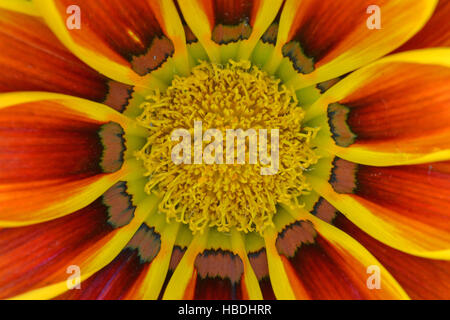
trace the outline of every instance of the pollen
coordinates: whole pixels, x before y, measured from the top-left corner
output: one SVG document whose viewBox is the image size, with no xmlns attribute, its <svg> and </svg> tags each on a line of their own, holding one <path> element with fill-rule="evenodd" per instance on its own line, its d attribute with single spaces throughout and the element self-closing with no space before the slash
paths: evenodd
<svg viewBox="0 0 450 320">
<path fill-rule="evenodd" d="M 153 91 L 141 105 L 142 113 L 136 120 L 150 132 L 147 143 L 135 156 L 144 163 L 147 181 L 145 192 L 160 196 L 159 211 L 167 216 L 167 220 L 187 224 L 193 233 L 202 232 L 207 228 L 215 228 L 222 232 L 228 232 L 233 228 L 241 232 L 263 232 L 268 226 L 272 226 L 278 205 L 302 206 L 301 197 L 311 191 L 305 172 L 318 161 L 312 142 L 319 129 L 303 126 L 304 111 L 298 104 L 296 95 L 278 80 L 247 61 L 237 62 L 230 60 L 228 64 L 221 65 L 204 62 L 193 68 L 190 75 L 186 77 L 175 76 L 169 88 L 165 92 Z M 240 129 L 244 132 L 267 130 L 269 137 L 271 131 L 277 130 L 279 137 L 276 145 L 270 138 L 257 137 L 257 155 L 261 155 L 261 150 L 266 149 L 269 161 L 251 162 L 251 135 L 244 136 L 241 144 L 225 140 L 221 144 L 227 152 L 233 145 L 236 156 L 241 152 L 245 161 L 220 161 L 225 156 L 219 147 L 213 150 L 213 155 L 217 161 L 213 163 L 199 160 L 197 145 L 204 154 L 212 139 L 204 139 L 203 134 L 210 129 L 218 130 L 226 137 L 226 131 Z M 181 128 L 189 133 L 188 161 L 180 163 L 173 160 L 172 150 L 180 141 L 173 141 L 172 133 Z M 276 170 L 271 174 L 262 174 L 262 169 L 274 166 L 278 162 Z M 202 124 L 200 141 L 196 125 L 200 120 Z M 275 153 L 278 159 L 272 158 Z"/>
</svg>

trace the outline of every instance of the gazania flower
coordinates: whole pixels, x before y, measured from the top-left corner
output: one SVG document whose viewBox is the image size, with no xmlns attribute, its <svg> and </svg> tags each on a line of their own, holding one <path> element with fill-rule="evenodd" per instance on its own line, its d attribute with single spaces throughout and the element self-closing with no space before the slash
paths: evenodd
<svg viewBox="0 0 450 320">
<path fill-rule="evenodd" d="M 0 298 L 37 299 L 273 299 L 450 299 L 450 48 L 450 2 L 430 0 L 338 0 L 182 0 L 0 0 L 0 9 L 0 290 Z M 279 158 L 249 163 L 205 162 L 208 152 L 216 161 L 226 154 L 225 148 L 207 148 L 213 137 L 204 137 L 206 130 L 267 130 L 266 156 L 278 151 Z M 187 162 L 175 163 L 171 156 L 180 141 L 171 138 L 176 129 L 184 129 L 201 152 L 190 155 Z M 191 137 L 201 120 L 200 139 Z M 278 143 L 269 136 L 275 129 L 279 134 Z M 196 149 L 188 144 L 180 155 Z M 260 152 L 265 140 L 258 135 Z M 269 174 L 260 174 L 265 169 L 275 169 Z M 251 155 L 246 148 L 243 161 Z"/>
</svg>

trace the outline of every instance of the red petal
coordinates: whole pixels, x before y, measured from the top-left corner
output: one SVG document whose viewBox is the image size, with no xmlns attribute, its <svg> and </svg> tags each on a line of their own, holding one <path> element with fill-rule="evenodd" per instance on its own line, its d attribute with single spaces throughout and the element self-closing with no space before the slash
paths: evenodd
<svg viewBox="0 0 450 320">
<path fill-rule="evenodd" d="M 47 222 L 25 227 L 0 229 L 0 298 L 10 297 L 41 287 L 58 282 L 65 281 L 69 276 L 66 270 L 71 265 L 79 263 L 89 257 L 99 246 L 110 238 L 114 229 L 126 225 L 133 216 L 134 208 L 127 206 L 120 208 L 115 204 L 123 196 L 125 201 L 131 201 L 123 192 L 122 185 L 119 184 L 112 188 L 103 196 L 87 207 L 70 215 Z"/>
<path fill-rule="evenodd" d="M 208 250 L 197 256 L 195 263 L 195 267 L 197 276 L 195 282 L 195 286 L 193 299 L 200 300 L 211 300 L 209 299 L 219 300 L 242 299 L 244 294 L 242 288 L 243 263 L 239 256 L 227 251 L 217 250 Z"/>
<path fill-rule="evenodd" d="M 352 223 L 341 214 L 339 214 L 334 222 L 337 227 L 349 234 L 356 239 L 368 249 L 386 268 L 396 279 L 401 285 L 412 299 L 444 299 L 448 300 L 450 297 L 450 261 L 435 260 L 417 257 L 403 253 L 388 246 L 374 239 L 360 229 Z"/>
<path fill-rule="evenodd" d="M 0 49 L 1 53 L 0 60 L 0 67 L 3 71 L 0 75 L 0 92 L 25 91 L 47 91 L 72 95 L 107 104 L 120 111 L 126 102 L 123 97 L 129 97 L 129 92 L 123 92 L 123 87 L 131 91 L 131 87 L 109 80 L 92 69 L 66 49 L 59 41 L 41 19 L 35 17 L 0 9 Z"/>
<path fill-rule="evenodd" d="M 358 187 L 356 194 L 366 200 L 384 208 L 390 219 L 396 220 L 400 223 L 410 224 L 412 228 L 418 230 L 430 228 L 430 232 L 435 235 L 442 234 L 443 238 L 450 237 L 450 213 L 448 209 L 450 205 L 450 172 L 445 170 L 450 166 L 450 162 L 421 165 L 390 167 L 381 167 L 359 166 L 357 175 Z"/>
<path fill-rule="evenodd" d="M 275 300 L 276 298 L 270 281 L 269 274 L 267 259 L 267 254 L 265 248 L 264 248 L 256 252 L 248 254 L 249 260 L 257 278 L 258 279 L 263 296 L 264 300 Z"/>
<path fill-rule="evenodd" d="M 124 299 L 138 282 L 142 282 L 145 278 L 145 275 L 151 262 L 158 253 L 161 245 L 159 235 L 145 225 L 144 223 L 127 245 L 117 257 L 109 264 L 104 268 L 92 276 L 86 281 L 81 284 L 81 289 L 72 289 L 55 299 L 66 299 L 89 300 L 99 299 L 104 300 L 111 300 Z"/>
<path fill-rule="evenodd" d="M 450 14 L 450 2 L 446 0 L 440 0 L 431 19 L 427 23 L 424 28 L 400 48 L 395 51 L 398 52 L 424 48 L 441 47 L 446 47 L 450 46 L 450 25 L 448 22 L 448 18 Z"/>
<path fill-rule="evenodd" d="M 123 131 L 120 125 L 113 123 L 104 124 L 74 111 L 55 101 L 42 101 L 17 105 L 0 109 L 0 202 L 2 209 L 0 213 L 0 220 L 14 221 L 23 223 L 48 220 L 51 216 L 64 214 L 63 209 L 50 209 L 59 203 L 78 196 L 90 188 L 92 184 L 99 183 L 99 193 L 91 201 L 100 195 L 116 181 L 117 177 L 103 174 L 117 171 L 122 167 L 124 146 L 122 137 Z M 69 213 L 77 210 L 73 201 L 67 208 Z M 53 213 L 42 213 L 47 209 Z"/>
<path fill-rule="evenodd" d="M 441 147 L 450 147 L 450 134 L 448 124 L 450 120 L 450 111 L 447 107 L 450 97 L 450 69 L 431 65 L 420 65 L 396 64 L 384 69 L 383 73 L 374 78 L 340 103 L 351 107 L 348 122 L 352 131 L 357 135 L 357 142 L 364 144 L 382 144 L 384 148 L 388 142 L 392 150 L 401 142 L 403 151 L 420 148 L 423 152 L 427 152 L 436 147 L 436 143 L 440 142 Z M 442 132 L 442 137 L 437 141 L 425 137 Z M 413 140 L 414 144 L 407 141 Z"/>
</svg>

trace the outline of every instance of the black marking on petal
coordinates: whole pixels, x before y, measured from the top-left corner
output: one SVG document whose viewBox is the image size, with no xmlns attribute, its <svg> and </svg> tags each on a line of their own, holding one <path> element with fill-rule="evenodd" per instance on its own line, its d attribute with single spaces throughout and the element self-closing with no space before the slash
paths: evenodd
<svg viewBox="0 0 450 320">
<path fill-rule="evenodd" d="M 219 249 L 220 250 L 206 250 L 197 256 L 194 265 L 197 272 L 197 276 L 195 288 L 194 298 L 199 299 L 242 299 L 243 297 L 241 282 L 244 270 L 243 263 L 240 257 L 232 252 Z"/>
<path fill-rule="evenodd" d="M 259 251 L 251 253 L 248 254 L 249 261 L 256 276 L 259 281 L 260 281 L 264 278 L 269 276 L 266 248 L 261 248 Z"/>
<path fill-rule="evenodd" d="M 328 90 L 344 78 L 344 76 L 340 77 L 339 77 L 322 82 L 317 84 L 315 88 L 319 89 L 321 94 L 322 94 Z"/>
<path fill-rule="evenodd" d="M 249 261 L 257 279 L 259 283 L 264 300 L 275 300 L 276 298 L 272 286 L 269 273 L 267 257 L 267 253 L 265 248 L 261 248 L 261 249 L 255 252 L 248 253 Z"/>
<path fill-rule="evenodd" d="M 99 135 L 103 149 L 100 165 L 104 173 L 112 173 L 118 171 L 122 167 L 124 160 L 125 143 L 124 138 L 124 131 L 122 127 L 117 123 L 113 122 L 109 122 L 101 126 L 99 131 Z"/>
<path fill-rule="evenodd" d="M 108 223 L 116 228 L 121 227 L 126 225 L 133 219 L 136 208 L 132 203 L 132 197 L 127 191 L 127 182 L 118 182 L 104 193 L 102 197 L 102 203 L 107 207 L 108 217 Z"/>
<path fill-rule="evenodd" d="M 232 252 L 219 249 L 220 250 L 206 250 L 197 256 L 194 264 L 198 275 L 201 279 L 212 278 L 216 278 L 227 279 L 234 283 L 240 282 L 244 270 L 243 263 L 240 257 Z"/>
<path fill-rule="evenodd" d="M 103 103 L 111 107 L 117 111 L 123 113 L 128 105 L 134 91 L 134 87 L 130 85 L 125 84 L 111 80 L 109 80 L 107 85 L 108 87 L 108 91 L 104 100 Z"/>
<path fill-rule="evenodd" d="M 172 41 L 164 36 L 154 37 L 151 44 L 146 53 L 138 56 L 134 56 L 131 61 L 132 69 L 139 75 L 143 76 L 149 73 L 158 69 L 166 62 L 169 57 L 173 56 L 175 49 Z"/>
<path fill-rule="evenodd" d="M 322 220 L 329 223 L 332 223 L 338 212 L 328 201 L 321 197 L 320 197 L 317 202 L 316 202 L 312 211 L 312 214 L 316 216 Z"/>
<path fill-rule="evenodd" d="M 336 145 L 343 147 L 347 147 L 353 144 L 357 137 L 351 130 L 347 122 L 350 111 L 349 107 L 342 105 L 338 103 L 333 103 L 328 106 L 327 114 L 328 112 L 328 122 L 332 135 L 333 140 L 335 141 Z"/>
<path fill-rule="evenodd" d="M 264 43 L 268 43 L 274 45 L 276 44 L 279 26 L 280 25 L 276 22 L 275 22 L 271 24 L 271 25 L 266 31 L 261 38 L 261 41 Z"/>
<path fill-rule="evenodd" d="M 169 269 L 170 271 L 174 271 L 178 265 L 185 253 L 187 248 L 183 248 L 177 245 L 173 247 L 173 249 L 170 262 L 169 265 Z"/>
<path fill-rule="evenodd" d="M 183 24 L 183 27 L 185 31 L 186 42 L 189 46 L 189 44 L 197 43 L 198 41 L 197 37 L 195 35 L 192 31 L 187 24 Z"/>
<path fill-rule="evenodd" d="M 303 74 L 308 74 L 314 71 L 315 67 L 315 63 L 313 58 L 306 56 L 299 42 L 294 40 L 287 43 L 283 46 L 282 51 L 284 57 L 288 57 L 292 63 L 293 66 L 296 71 Z"/>
<path fill-rule="evenodd" d="M 217 43 L 221 45 L 223 44 L 227 44 L 240 41 L 241 40 L 245 40 L 249 38 L 252 32 L 252 28 L 247 21 L 244 21 L 234 26 L 219 24 L 215 26 L 212 32 L 212 40 Z"/>
<path fill-rule="evenodd" d="M 350 194 L 355 193 L 358 186 L 357 181 L 358 164 L 342 159 L 336 156 L 333 162 L 333 166 L 330 177 L 329 182 L 330 184 L 337 193 L 346 194 Z"/>
<path fill-rule="evenodd" d="M 175 6 L 177 10 L 178 14 L 180 18 L 185 32 L 186 42 L 188 44 L 190 44 L 198 42 L 198 40 L 197 38 L 188 25 L 180 9 L 178 1 L 174 1 Z"/>
<path fill-rule="evenodd" d="M 212 40 L 219 44 L 227 44 L 238 41 L 248 39 L 252 32 L 252 27 L 250 21 L 255 4 L 256 1 L 248 0 L 230 0 L 224 1 L 212 0 L 212 9 L 214 25 L 212 32 Z"/>
<path fill-rule="evenodd" d="M 265 32 L 261 38 L 262 43 L 269 43 L 273 45 L 276 45 L 277 40 L 278 36 L 279 25 L 281 16 L 286 0 L 283 0 L 283 2 L 275 19 L 273 22 Z"/>
<path fill-rule="evenodd" d="M 176 244 L 173 248 L 169 265 L 168 271 L 165 278 L 162 288 L 159 295 L 158 300 L 162 300 L 165 290 L 175 270 L 185 253 L 187 249 L 188 248 L 183 248 L 177 245 Z"/>
<path fill-rule="evenodd" d="M 276 247 L 279 254 L 283 255 L 289 258 L 294 257 L 298 249 L 304 244 L 312 244 L 315 242 L 315 238 L 317 234 L 311 222 L 307 221 L 298 221 L 294 223 L 285 227 L 282 232 L 278 236 L 276 242 Z"/>
<path fill-rule="evenodd" d="M 132 250 L 137 250 L 141 263 L 150 263 L 156 257 L 160 250 L 161 246 L 161 239 L 160 234 L 155 231 L 154 227 L 149 227 L 144 223 L 143 223 L 127 245 L 127 249 L 128 248 Z"/>
</svg>

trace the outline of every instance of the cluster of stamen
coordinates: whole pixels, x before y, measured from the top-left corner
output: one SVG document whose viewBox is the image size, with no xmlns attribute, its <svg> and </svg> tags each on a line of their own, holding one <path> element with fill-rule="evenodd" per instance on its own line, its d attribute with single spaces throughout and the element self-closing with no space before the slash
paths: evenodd
<svg viewBox="0 0 450 320">
<path fill-rule="evenodd" d="M 225 66 L 204 62 L 193 68 L 191 75 L 187 77 L 175 77 L 171 85 L 164 93 L 156 92 L 148 96 L 141 106 L 143 112 L 138 118 L 139 123 L 148 129 L 150 133 L 147 143 L 136 155 L 144 164 L 149 181 L 145 187 L 147 193 L 155 193 L 161 197 L 159 209 L 168 219 L 187 224 L 193 232 L 201 232 L 208 227 L 215 227 L 220 231 L 228 232 L 232 228 L 245 232 L 255 231 L 261 233 L 268 226 L 273 224 L 272 219 L 276 211 L 276 206 L 281 203 L 291 206 L 300 205 L 298 198 L 311 190 L 303 172 L 317 162 L 318 158 L 311 145 L 311 141 L 317 132 L 317 128 L 301 127 L 305 112 L 299 107 L 295 93 L 285 87 L 279 80 L 272 77 L 249 62 L 237 62 L 231 61 Z M 179 128 L 187 129 L 194 138 L 194 124 L 197 120 L 202 122 L 203 132 L 208 129 L 219 129 L 225 135 L 227 129 L 255 130 L 264 129 L 268 130 L 279 129 L 279 167 L 274 175 L 261 175 L 261 168 L 268 166 L 260 162 L 240 164 L 214 163 L 173 163 L 172 150 L 179 142 L 172 139 L 172 133 Z M 246 139 L 246 160 L 248 160 L 249 141 Z M 268 138 L 268 150 L 274 152 Z M 208 144 L 203 141 L 203 147 Z"/>
</svg>

